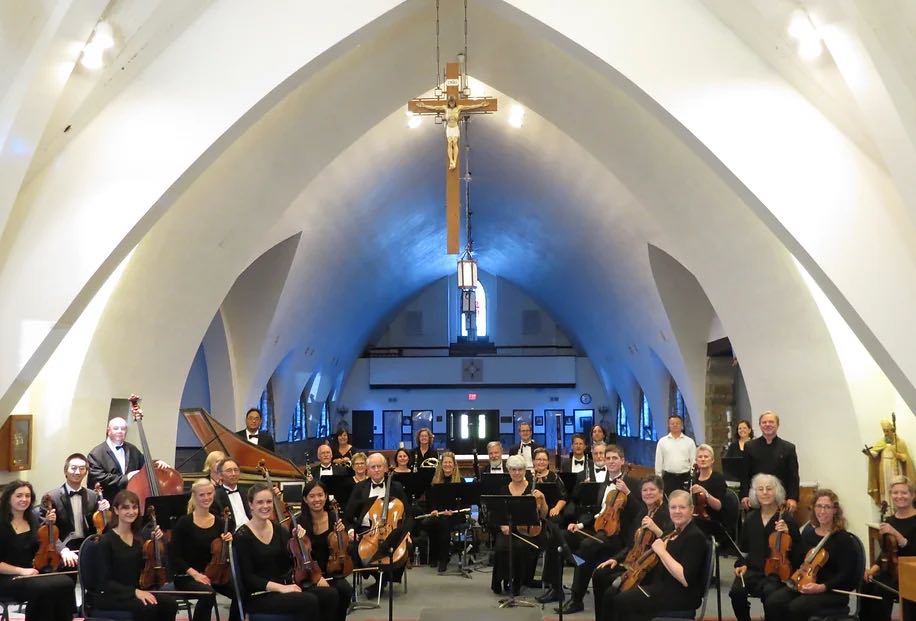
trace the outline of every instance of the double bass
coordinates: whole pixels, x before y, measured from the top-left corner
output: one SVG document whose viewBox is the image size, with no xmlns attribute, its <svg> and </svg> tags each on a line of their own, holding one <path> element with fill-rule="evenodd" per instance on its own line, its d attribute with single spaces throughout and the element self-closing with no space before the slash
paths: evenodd
<svg viewBox="0 0 916 621">
<path fill-rule="evenodd" d="M 376 498 L 366 514 L 370 517 L 370 528 L 364 533 L 359 542 L 358 551 L 361 562 L 365 566 L 370 564 L 384 566 L 391 566 L 398 565 L 407 560 L 407 540 L 409 533 L 404 533 L 402 538 L 395 542 L 390 542 L 391 555 L 385 554 L 386 550 L 380 551 L 380 545 L 385 542 L 403 521 L 405 514 L 405 509 L 401 499 L 390 497 L 392 477 L 393 473 L 389 472 L 386 483 L 385 496 Z"/>
<path fill-rule="evenodd" d="M 764 565 L 764 575 L 769 576 L 776 576 L 782 581 L 786 581 L 792 573 L 792 567 L 788 555 L 792 545 L 791 537 L 788 532 L 780 532 L 775 530 L 769 535 L 768 542 L 768 555 Z M 782 521 L 785 507 L 780 507 L 776 521 Z"/>
<path fill-rule="evenodd" d="M 131 394 L 128 400 L 131 405 L 131 414 L 138 428 L 144 460 L 144 467 L 127 482 L 127 489 L 138 495 L 141 510 L 145 510 L 145 502 L 150 496 L 173 495 L 179 495 L 184 493 L 184 485 L 182 477 L 178 471 L 168 466 L 162 467 L 154 464 L 142 424 L 143 412 L 139 405 L 141 398 L 135 394 Z"/>
</svg>

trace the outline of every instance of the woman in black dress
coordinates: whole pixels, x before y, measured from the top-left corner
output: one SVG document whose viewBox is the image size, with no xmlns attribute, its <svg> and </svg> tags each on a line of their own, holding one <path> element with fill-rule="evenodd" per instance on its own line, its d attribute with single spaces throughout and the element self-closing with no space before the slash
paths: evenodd
<svg viewBox="0 0 916 621">
<path fill-rule="evenodd" d="M 891 479 L 889 485 L 889 493 L 893 506 L 893 514 L 880 524 L 880 535 L 890 537 L 897 545 L 897 557 L 909 557 L 916 556 L 916 509 L 912 508 L 916 490 L 912 481 L 904 476 L 898 476 Z M 863 598 L 860 618 L 878 621 L 889 621 L 896 596 L 874 583 L 875 580 L 896 589 L 898 585 L 898 576 L 893 565 L 884 562 L 887 553 L 883 549 L 877 563 L 866 570 L 865 579 L 868 583 L 862 591 L 882 597 L 881 601 Z M 912 619 L 916 618 L 916 606 L 908 600 L 903 600 L 904 611 L 903 618 Z"/>
<path fill-rule="evenodd" d="M 433 447 L 434 437 L 431 430 L 427 428 L 421 428 L 416 434 L 416 438 L 415 447 L 412 452 L 411 466 L 416 469 L 427 467 L 435 467 L 435 464 L 426 460 L 434 459 L 438 460 L 438 451 Z"/>
<path fill-rule="evenodd" d="M 40 573 L 31 566 L 39 546 L 38 539 L 39 520 L 33 510 L 34 492 L 30 483 L 18 480 L 8 484 L 0 497 L 0 595 L 11 596 L 26 602 L 25 620 L 30 621 L 71 621 L 75 609 L 74 582 L 67 576 L 50 576 L 38 578 L 15 579 L 19 576 L 34 576 Z M 52 523 L 57 520 L 53 508 L 46 516 L 46 520 Z"/>
<path fill-rule="evenodd" d="M 746 443 L 750 441 L 754 436 L 751 422 L 747 420 L 741 419 L 736 423 L 736 439 L 731 442 L 728 446 L 725 457 L 743 457 Z"/>
<path fill-rule="evenodd" d="M 140 576 L 144 565 L 143 544 L 140 534 L 139 511 L 139 499 L 136 494 L 128 490 L 122 490 L 115 497 L 112 503 L 113 516 L 109 531 L 102 535 L 99 545 L 100 570 L 99 581 L 103 592 L 95 598 L 94 605 L 98 609 L 128 610 L 136 621 L 174 621 L 177 613 L 177 605 L 174 599 L 165 595 L 158 595 L 139 589 Z M 162 532 L 158 528 L 150 534 L 155 539 L 162 538 Z"/>
<path fill-rule="evenodd" d="M 402 447 L 397 449 L 394 458 L 394 465 L 392 470 L 397 473 L 408 473 L 412 472 L 411 466 L 412 456 L 410 452 Z"/>
<path fill-rule="evenodd" d="M 429 558 L 429 564 L 438 563 L 438 573 L 445 573 L 450 557 L 450 535 L 452 527 L 457 525 L 459 521 L 452 509 L 437 509 L 431 504 L 430 516 L 422 520 L 419 527 L 428 533 L 430 545 Z M 454 452 L 448 451 L 442 454 L 431 482 L 433 486 L 448 483 L 458 483 L 462 481 Z"/>
<path fill-rule="evenodd" d="M 298 519 L 311 543 L 311 555 L 321 568 L 323 577 L 338 594 L 337 621 L 345 619 L 353 592 L 353 587 L 344 576 L 332 576 L 328 570 L 328 560 L 330 556 L 329 537 L 337 533 L 346 534 L 346 527 L 336 511 L 336 522 L 332 524 L 330 520 L 330 505 L 328 491 L 319 478 L 305 485 L 303 492 L 304 505 Z"/>
<path fill-rule="evenodd" d="M 713 465 L 715 461 L 715 451 L 709 444 L 702 444 L 696 448 L 696 464 L 699 474 L 696 482 L 691 485 L 690 491 L 694 496 L 694 502 L 696 506 L 698 496 L 706 499 L 706 511 L 710 519 L 723 523 L 723 505 L 727 491 L 727 485 L 725 477 L 721 473 L 713 471 Z"/>
<path fill-rule="evenodd" d="M 823 540 L 825 536 L 830 535 L 824 546 L 828 555 L 827 561 L 817 574 L 817 581 L 802 586 L 800 592 L 783 585 L 763 598 L 766 618 L 793 621 L 805 621 L 825 608 L 840 608 L 848 605 L 848 595 L 834 591 L 836 590 L 854 591 L 861 577 L 856 569 L 857 545 L 845 528 L 846 522 L 837 495 L 830 489 L 820 489 L 816 493 L 812 510 L 814 518 L 801 532 L 802 552 L 806 554 Z"/>
<path fill-rule="evenodd" d="M 332 455 L 333 463 L 347 467 L 351 467 L 351 462 L 354 451 L 354 447 L 349 443 L 349 432 L 344 428 L 340 428 L 334 436 L 334 441 L 330 443 L 332 450 Z"/>
<path fill-rule="evenodd" d="M 605 594 L 602 615 L 603 621 L 649 621 L 662 611 L 680 611 L 695 610 L 700 605 L 706 585 L 705 578 L 708 550 L 708 542 L 705 535 L 692 520 L 693 506 L 692 496 L 684 490 L 675 490 L 669 494 L 668 509 L 675 531 L 669 539 L 659 538 L 653 541 L 651 548 L 658 557 L 658 562 L 638 587 L 609 597 L 610 590 Z"/>
<path fill-rule="evenodd" d="M 323 578 L 316 584 L 295 584 L 292 577 L 293 563 L 289 550 L 290 534 L 285 527 L 271 521 L 274 498 L 272 490 L 266 484 L 258 483 L 249 488 L 248 495 L 252 516 L 249 522 L 237 529 L 234 535 L 241 585 L 241 597 L 245 610 L 252 612 L 276 613 L 287 614 L 301 621 L 337 621 L 338 594 Z M 306 536 L 303 528 L 296 525 L 296 537 Z"/>
<path fill-rule="evenodd" d="M 172 530 L 170 549 L 171 567 L 175 575 L 174 582 L 177 590 L 206 592 L 215 591 L 231 599 L 230 621 L 240 621 L 238 606 L 230 583 L 214 585 L 204 572 L 211 558 L 211 545 L 214 540 L 220 538 L 227 543 L 232 541 L 232 531 L 223 533 L 222 528 L 224 520 L 211 513 L 214 497 L 215 489 L 210 479 L 199 479 L 192 486 L 188 507 L 189 513 L 179 518 Z M 192 621 L 206 621 L 210 619 L 215 598 L 199 598 L 194 610 Z"/>
</svg>

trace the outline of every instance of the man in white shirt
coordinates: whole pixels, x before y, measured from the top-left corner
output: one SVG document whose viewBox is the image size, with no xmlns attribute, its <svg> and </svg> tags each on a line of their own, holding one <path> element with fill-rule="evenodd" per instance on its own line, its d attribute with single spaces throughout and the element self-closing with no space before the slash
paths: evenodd
<svg viewBox="0 0 916 621">
<path fill-rule="evenodd" d="M 234 530 L 246 523 L 250 519 L 251 513 L 246 493 L 239 489 L 238 484 L 241 473 L 240 467 L 236 461 L 230 458 L 226 458 L 219 462 L 217 469 L 222 481 L 221 485 L 216 488 L 213 506 L 217 515 L 221 514 L 225 507 L 229 507 L 232 513 L 230 528 Z"/>
<path fill-rule="evenodd" d="M 680 416 L 673 415 L 668 418 L 669 433 L 658 441 L 656 450 L 655 471 L 657 475 L 662 477 L 666 494 L 678 489 L 688 489 L 691 469 L 696 460 L 696 445 L 693 439 L 683 434 L 683 422 Z"/>
<path fill-rule="evenodd" d="M 503 456 L 503 448 L 500 441 L 492 441 L 487 444 L 488 459 L 489 463 L 483 469 L 483 474 L 509 474 L 505 467 L 505 462 Z"/>
<path fill-rule="evenodd" d="M 542 446 L 532 440 L 533 430 L 531 423 L 527 421 L 522 421 L 518 423 L 518 431 L 520 442 L 510 450 L 510 455 L 520 454 L 526 461 L 526 466 L 528 470 L 533 470 L 533 454 L 534 450 Z"/>
</svg>

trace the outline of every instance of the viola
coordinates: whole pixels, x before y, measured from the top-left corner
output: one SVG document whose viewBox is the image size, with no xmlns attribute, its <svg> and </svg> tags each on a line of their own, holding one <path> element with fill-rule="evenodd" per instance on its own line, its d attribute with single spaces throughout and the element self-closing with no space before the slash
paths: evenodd
<svg viewBox="0 0 916 621">
<path fill-rule="evenodd" d="M 620 520 L 620 514 L 627 501 L 627 495 L 622 493 L 619 490 L 615 489 L 606 496 L 604 507 L 601 512 L 597 517 L 594 524 L 595 532 L 602 531 L 609 537 L 617 534 L 620 530 L 621 525 Z M 628 469 L 628 465 L 624 465 L 619 475 L 613 479 L 608 481 L 607 486 L 614 486 L 616 482 L 624 477 Z"/>
<path fill-rule="evenodd" d="M 349 553 L 349 537 L 346 530 L 337 530 L 336 525 L 339 520 L 340 509 L 336 500 L 332 496 L 330 500 L 329 524 L 331 531 L 328 536 L 329 554 L 327 565 L 327 570 L 330 575 L 344 577 L 349 576 L 354 570 L 352 558 Z"/>
<path fill-rule="evenodd" d="M 634 566 L 649 547 L 656 537 L 655 533 L 648 528 L 640 526 L 634 534 L 634 542 L 627 554 L 623 563 L 626 567 Z M 651 520 L 661 505 L 661 501 L 649 511 L 648 516 Z"/>
<path fill-rule="evenodd" d="M 228 584 L 230 579 L 229 548 L 229 543 L 223 540 L 222 537 L 217 537 L 210 543 L 211 559 L 205 568 L 204 573 L 210 580 L 211 584 L 218 585 Z M 232 516 L 230 507 L 224 507 L 221 517 L 223 521 L 222 534 L 229 532 L 229 523 Z"/>
<path fill-rule="evenodd" d="M 301 586 L 306 583 L 316 585 L 322 578 L 322 573 L 319 564 L 311 555 L 311 539 L 307 534 L 301 538 L 296 536 L 295 521 L 289 506 L 284 503 L 281 508 L 284 521 L 290 521 L 292 535 L 289 542 L 289 550 L 294 562 L 292 573 L 293 583 Z"/>
<path fill-rule="evenodd" d="M 817 582 L 817 576 L 819 571 L 828 561 L 829 555 L 825 547 L 826 542 L 832 535 L 834 531 L 832 531 L 824 536 L 818 544 L 807 553 L 804 562 L 800 568 L 793 573 L 785 583 L 790 589 L 799 592 L 804 585 Z"/>
<path fill-rule="evenodd" d="M 135 394 L 131 394 L 129 398 L 133 419 L 137 425 L 141 441 L 141 445 L 144 457 L 144 467 L 128 481 L 127 489 L 136 493 L 139 499 L 141 509 L 145 508 L 146 499 L 151 496 L 170 495 L 179 495 L 184 493 L 184 484 L 180 473 L 172 467 L 156 467 L 150 451 L 142 424 L 143 412 L 139 405 L 141 398 Z"/>
<path fill-rule="evenodd" d="M 165 538 L 156 539 L 153 535 L 158 527 L 155 508 L 151 504 L 147 509 L 147 515 L 152 527 L 150 539 L 143 543 L 144 566 L 140 574 L 139 586 L 140 590 L 153 590 L 161 587 L 167 582 Z"/>
<path fill-rule="evenodd" d="M 111 509 L 104 511 L 96 510 L 92 518 L 97 534 L 101 535 L 107 528 L 111 519 Z M 96 483 L 94 489 L 100 502 L 104 498 L 103 493 L 103 489 L 100 483 Z"/>
<path fill-rule="evenodd" d="M 882 534 L 880 544 L 882 552 L 878 562 L 881 572 L 887 575 L 896 577 L 898 573 L 899 560 L 898 559 L 898 542 L 895 536 L 888 534 Z M 888 502 L 883 501 L 881 506 L 880 523 L 886 522 L 886 516 L 889 510 Z"/>
<path fill-rule="evenodd" d="M 46 524 L 41 526 L 38 531 L 37 535 L 39 543 L 39 547 L 33 560 L 33 568 L 43 573 L 55 572 L 60 567 L 62 559 L 57 547 L 57 542 L 59 538 L 59 529 L 48 520 Z M 50 495 L 46 494 L 42 499 L 41 505 L 46 513 L 54 509 Z"/>
<path fill-rule="evenodd" d="M 631 565 L 627 568 L 626 572 L 617 578 L 615 582 L 619 587 L 620 592 L 627 591 L 639 585 L 648 574 L 658 563 L 658 556 L 654 550 L 650 547 Z M 670 541 L 677 537 L 680 531 L 677 529 L 661 537 L 663 541 Z"/>
<path fill-rule="evenodd" d="M 708 498 L 706 494 L 702 492 L 699 492 L 692 495 L 694 504 L 694 508 L 693 517 L 707 520 L 711 519 L 708 512 Z M 691 471 L 690 483 L 692 488 L 692 486 L 699 483 L 700 470 L 698 465 L 694 464 Z"/>
<path fill-rule="evenodd" d="M 764 575 L 768 575 L 776 576 L 782 581 L 786 581 L 792 573 L 792 567 L 788 555 L 792 545 L 791 537 L 788 532 L 780 532 L 775 530 L 769 535 L 768 542 L 768 555 L 764 565 Z M 785 507 L 781 507 L 776 517 L 777 522 L 783 519 L 784 515 Z"/>
<path fill-rule="evenodd" d="M 542 531 L 542 526 L 539 524 L 532 526 L 518 526 L 517 531 L 521 534 L 530 537 L 538 537 Z M 546 515 L 549 510 L 543 495 L 536 495 L 536 504 L 539 517 Z M 532 475 L 532 489 L 531 487 L 532 496 L 536 488 L 539 479 L 537 475 Z"/>
<path fill-rule="evenodd" d="M 377 558 L 380 544 L 385 541 L 403 521 L 405 514 L 404 506 L 400 499 L 390 497 L 392 473 L 389 473 L 384 496 L 376 498 L 366 514 L 370 517 L 370 528 L 364 533 L 359 542 L 358 549 L 358 554 L 363 565 L 395 566 L 407 560 L 407 540 L 409 533 L 404 533 L 402 538 L 391 546 L 394 553 Z"/>
<path fill-rule="evenodd" d="M 285 517 L 284 509 L 280 498 L 277 494 L 273 494 L 273 510 L 270 519 L 281 524 L 285 524 L 292 530 L 294 527 L 294 522 L 289 518 Z M 265 479 L 272 492 L 272 494 L 275 487 L 265 461 L 266 460 L 260 459 L 257 465 L 257 470 Z M 305 472 L 309 472 L 308 467 Z"/>
</svg>

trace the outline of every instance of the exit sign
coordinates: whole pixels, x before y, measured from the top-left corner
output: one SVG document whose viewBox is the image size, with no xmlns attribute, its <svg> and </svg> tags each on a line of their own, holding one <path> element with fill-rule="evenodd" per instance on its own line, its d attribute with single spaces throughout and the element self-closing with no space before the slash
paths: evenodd
<svg viewBox="0 0 916 621">
<path fill-rule="evenodd" d="M 477 398 L 477 393 L 468 393 L 467 397 L 469 401 L 475 401 Z"/>
</svg>

